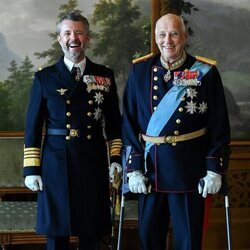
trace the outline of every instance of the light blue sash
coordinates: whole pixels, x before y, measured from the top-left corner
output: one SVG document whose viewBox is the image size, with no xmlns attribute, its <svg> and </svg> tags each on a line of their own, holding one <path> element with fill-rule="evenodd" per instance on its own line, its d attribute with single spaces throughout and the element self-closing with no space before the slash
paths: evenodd
<svg viewBox="0 0 250 250">
<path fill-rule="evenodd" d="M 153 113 L 148 124 L 146 134 L 148 136 L 158 136 L 173 114 L 179 105 L 183 96 L 184 96 L 186 89 L 191 86 L 181 86 L 175 85 L 167 92 L 157 107 L 157 108 Z M 198 71 L 203 74 L 201 75 L 203 76 L 210 70 L 212 66 L 198 61 L 196 61 L 190 69 L 190 71 Z M 145 171 L 147 170 L 146 165 L 146 161 L 147 155 L 150 149 L 154 144 L 155 143 L 149 142 L 147 141 L 145 145 L 144 157 L 145 161 Z"/>
</svg>

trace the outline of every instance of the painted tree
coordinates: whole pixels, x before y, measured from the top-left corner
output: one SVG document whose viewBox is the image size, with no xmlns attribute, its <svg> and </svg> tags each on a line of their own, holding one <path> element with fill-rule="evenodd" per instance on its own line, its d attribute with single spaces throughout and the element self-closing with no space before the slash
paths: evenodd
<svg viewBox="0 0 250 250">
<path fill-rule="evenodd" d="M 8 103 L 7 107 L 11 111 L 5 114 L 6 120 L 9 122 L 3 124 L 1 121 L 1 126 L 4 126 L 6 128 L 3 130 L 24 130 L 25 119 L 26 109 L 28 103 L 28 99 L 29 91 L 31 86 L 34 73 L 34 66 L 28 57 L 26 57 L 19 67 L 14 60 L 10 63 L 10 67 L 8 68 L 9 76 L 3 83 L 2 86 L 5 92 Z M 1 100 L 1 105 L 3 105 L 2 102 Z"/>
<path fill-rule="evenodd" d="M 0 115 L 1 119 L 0 124 L 0 130 L 10 130 L 11 128 L 10 126 L 11 124 L 9 116 L 10 110 L 10 102 L 8 94 L 8 92 L 5 87 L 3 83 L 1 81 L 0 84 Z"/>
<path fill-rule="evenodd" d="M 142 26 L 137 26 L 135 21 L 139 21 L 140 15 L 139 6 L 134 5 L 132 0 L 101 0 L 95 4 L 92 21 L 94 25 L 98 25 L 99 29 L 98 34 L 94 34 L 95 41 L 93 51 L 94 55 L 103 58 L 103 63 L 109 65 L 115 72 L 117 76 L 121 76 L 124 81 L 131 65 L 131 61 L 137 53 L 144 51 L 144 54 L 148 52 L 149 45 L 145 43 L 145 31 Z"/>
</svg>

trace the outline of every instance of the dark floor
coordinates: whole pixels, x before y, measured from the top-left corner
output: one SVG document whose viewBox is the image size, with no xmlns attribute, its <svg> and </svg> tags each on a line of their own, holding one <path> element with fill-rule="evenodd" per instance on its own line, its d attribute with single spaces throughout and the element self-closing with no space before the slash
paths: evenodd
<svg viewBox="0 0 250 250">
<path fill-rule="evenodd" d="M 7 250 L 46 250 L 46 246 L 41 244 L 36 244 L 32 245 L 19 245 L 11 246 L 7 247 Z M 73 246 L 72 245 L 71 250 L 76 250 L 77 248 Z"/>
<path fill-rule="evenodd" d="M 137 229 L 131 229 L 127 230 L 125 229 L 123 233 L 122 245 L 122 249 L 125 250 L 138 250 L 139 248 L 138 240 L 137 236 L 138 234 Z M 31 245 L 19 245 L 9 246 L 5 249 L 10 250 L 46 250 L 46 246 L 43 244 L 35 244 Z M 111 247 L 109 246 L 110 240 L 110 238 L 104 238 L 101 244 L 101 250 L 111 250 Z M 77 250 L 77 245 L 72 243 L 71 249 L 69 250 Z M 116 249 L 117 245 L 116 247 L 117 242 L 114 242 L 114 248 L 112 249 Z M 117 241 L 117 240 L 118 239 L 114 240 Z M 0 248 L 1 250 L 1 246 Z"/>
</svg>

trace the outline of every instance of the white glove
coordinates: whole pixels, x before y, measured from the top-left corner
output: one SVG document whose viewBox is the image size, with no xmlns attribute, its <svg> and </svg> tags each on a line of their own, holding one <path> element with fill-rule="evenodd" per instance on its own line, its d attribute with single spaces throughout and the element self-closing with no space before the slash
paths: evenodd
<svg viewBox="0 0 250 250">
<path fill-rule="evenodd" d="M 213 194 L 217 193 L 220 189 L 222 184 L 222 179 L 221 181 L 222 176 L 211 171 L 207 171 L 207 175 L 203 178 L 204 182 L 204 186 L 203 189 L 199 182 L 198 188 L 199 194 L 202 194 L 205 199 L 208 193 Z"/>
<path fill-rule="evenodd" d="M 151 192 L 151 186 L 150 184 L 147 188 L 148 177 L 147 179 L 142 172 L 138 170 L 131 172 L 127 174 L 128 178 L 129 178 L 128 182 L 129 188 L 132 193 L 142 193 L 146 194 Z"/>
<path fill-rule="evenodd" d="M 121 177 L 122 173 L 122 166 L 119 164 L 115 162 L 113 162 L 110 167 L 109 170 L 109 175 L 111 184 L 114 180 L 115 174 L 115 170 Z"/>
<path fill-rule="evenodd" d="M 24 182 L 26 187 L 33 191 L 38 191 L 38 190 L 42 191 L 43 189 L 43 185 L 42 180 L 40 175 L 30 175 L 25 177 L 25 181 Z"/>
</svg>

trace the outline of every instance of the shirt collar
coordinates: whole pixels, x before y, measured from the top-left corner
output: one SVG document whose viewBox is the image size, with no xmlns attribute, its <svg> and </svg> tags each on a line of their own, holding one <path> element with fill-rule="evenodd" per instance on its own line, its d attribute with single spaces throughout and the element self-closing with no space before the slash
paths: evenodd
<svg viewBox="0 0 250 250">
<path fill-rule="evenodd" d="M 81 76 L 82 76 L 84 71 L 86 67 L 86 57 L 84 57 L 84 59 L 78 63 L 76 64 L 65 57 L 64 58 L 64 62 L 69 71 L 71 72 L 73 67 L 76 66 L 74 67 L 79 67 L 81 71 Z"/>
</svg>

